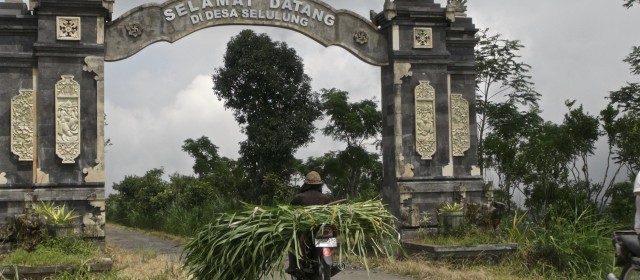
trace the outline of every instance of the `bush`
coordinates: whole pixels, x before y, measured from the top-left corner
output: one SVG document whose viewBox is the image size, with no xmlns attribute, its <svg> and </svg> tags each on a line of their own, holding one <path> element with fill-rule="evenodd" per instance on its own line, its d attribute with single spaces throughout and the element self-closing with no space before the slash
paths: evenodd
<svg viewBox="0 0 640 280">
<path fill-rule="evenodd" d="M 76 265 L 83 264 L 87 261 L 99 258 L 103 256 L 102 251 L 96 243 L 91 241 L 85 241 L 76 237 L 67 237 L 65 238 L 50 238 L 37 245 L 32 252 L 23 249 L 19 249 L 11 253 L 5 257 L 1 261 L 3 265 L 22 265 L 27 266 L 50 265 Z"/>
<path fill-rule="evenodd" d="M 557 277 L 573 279 L 603 279 L 611 268 L 611 244 L 610 234 L 616 229 L 616 225 L 591 208 L 580 210 L 553 211 L 547 218 L 545 224 L 536 224 L 522 219 L 514 218 L 513 227 L 507 229 L 508 235 L 519 239 L 519 259 L 522 263 L 522 269 L 529 273 L 537 275 L 545 275 L 545 278 L 553 279 Z"/>
</svg>

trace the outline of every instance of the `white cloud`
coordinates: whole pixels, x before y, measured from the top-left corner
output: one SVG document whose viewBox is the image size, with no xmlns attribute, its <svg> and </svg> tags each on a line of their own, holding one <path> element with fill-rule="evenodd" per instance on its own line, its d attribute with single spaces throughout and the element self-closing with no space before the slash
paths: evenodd
<svg viewBox="0 0 640 280">
<path fill-rule="evenodd" d="M 212 81 L 208 75 L 197 75 L 185 89 L 177 93 L 171 101 L 160 107 L 152 108 L 147 108 L 143 105 L 134 110 L 130 110 L 114 104 L 107 100 L 105 109 L 108 114 L 106 132 L 107 137 L 111 139 L 114 145 L 107 148 L 107 169 L 108 179 L 107 186 L 111 188 L 111 183 L 119 181 L 126 175 L 141 175 L 153 168 L 164 167 L 167 173 L 191 174 L 192 159 L 180 149 L 185 139 L 190 138 L 196 139 L 206 134 L 219 148 L 220 155 L 233 158 L 237 158 L 237 149 L 236 145 L 243 137 L 233 118 L 232 113 L 224 109 L 222 101 L 218 101 L 211 91 Z"/>
</svg>

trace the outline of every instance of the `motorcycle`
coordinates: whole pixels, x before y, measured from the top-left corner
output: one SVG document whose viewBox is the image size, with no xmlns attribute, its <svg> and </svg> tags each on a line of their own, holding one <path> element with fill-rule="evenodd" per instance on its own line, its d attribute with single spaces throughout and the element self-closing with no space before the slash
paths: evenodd
<svg viewBox="0 0 640 280">
<path fill-rule="evenodd" d="M 334 248 L 337 248 L 338 244 L 333 226 L 328 224 L 322 224 L 313 236 L 313 246 L 311 246 L 306 250 L 304 258 L 299 261 L 299 267 L 291 276 L 293 280 L 328 280 L 335 275 L 344 269 L 344 264 L 334 264 L 332 256 Z"/>
<path fill-rule="evenodd" d="M 615 231 L 612 238 L 613 245 L 615 249 L 615 266 L 624 268 L 623 269 L 618 279 L 613 273 L 607 274 L 607 280 L 625 280 L 636 279 L 640 280 L 640 242 L 635 231 L 628 231 Z"/>
</svg>

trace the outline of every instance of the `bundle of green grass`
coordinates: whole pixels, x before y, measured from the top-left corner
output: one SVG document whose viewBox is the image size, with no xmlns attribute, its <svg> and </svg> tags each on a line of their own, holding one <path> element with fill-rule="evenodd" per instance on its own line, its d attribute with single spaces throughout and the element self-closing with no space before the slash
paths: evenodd
<svg viewBox="0 0 640 280">
<path fill-rule="evenodd" d="M 399 249 L 399 235 L 396 229 L 396 219 L 388 212 L 380 201 L 370 201 L 318 206 L 280 206 L 274 207 L 245 205 L 244 211 L 217 214 L 216 221 L 209 225 L 186 244 L 183 258 L 185 271 L 197 279 L 218 279 L 223 280 L 252 279 L 261 279 L 266 276 L 279 276 L 278 279 L 284 279 L 283 265 L 287 252 L 291 251 L 300 256 L 300 249 L 296 237 L 309 233 L 323 223 L 335 225 L 339 239 L 339 262 L 346 256 L 356 256 L 368 269 L 367 256 L 373 255 L 386 257 L 392 259 Z"/>
</svg>

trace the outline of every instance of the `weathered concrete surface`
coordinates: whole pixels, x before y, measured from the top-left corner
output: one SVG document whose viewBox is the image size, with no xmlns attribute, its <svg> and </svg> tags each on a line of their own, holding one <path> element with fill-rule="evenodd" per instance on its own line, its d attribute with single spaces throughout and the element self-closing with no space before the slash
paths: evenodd
<svg viewBox="0 0 640 280">
<path fill-rule="evenodd" d="M 173 260 L 179 260 L 182 249 L 179 243 L 174 241 L 161 238 L 113 226 L 107 225 L 106 228 L 107 244 L 116 246 L 123 249 L 135 251 L 146 250 L 154 251 L 160 254 L 168 256 Z M 334 277 L 338 280 L 411 280 L 411 278 L 399 276 L 373 271 L 369 274 L 363 270 L 349 268 Z M 275 279 L 267 279 L 270 280 L 277 280 Z"/>
<path fill-rule="evenodd" d="M 386 65 L 388 61 L 387 38 L 368 20 L 355 13 L 344 10 L 336 10 L 321 1 L 307 0 L 299 2 L 294 10 L 279 1 L 238 1 L 234 1 L 170 0 L 162 4 L 150 3 L 131 10 L 107 25 L 105 37 L 105 61 L 116 61 L 129 57 L 151 44 L 161 41 L 174 42 L 198 30 L 214 26 L 235 25 L 255 25 L 279 27 L 296 31 L 303 34 L 325 46 L 339 46 L 347 50 L 365 62 L 375 65 Z"/>
</svg>

